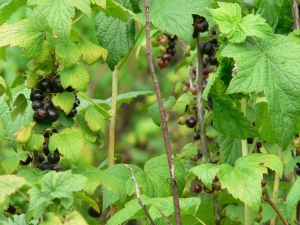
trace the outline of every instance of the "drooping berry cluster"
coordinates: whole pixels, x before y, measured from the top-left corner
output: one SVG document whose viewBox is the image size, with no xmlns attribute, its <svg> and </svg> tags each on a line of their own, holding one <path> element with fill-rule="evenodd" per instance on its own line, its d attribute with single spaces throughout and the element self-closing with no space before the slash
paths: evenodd
<svg viewBox="0 0 300 225">
<path fill-rule="evenodd" d="M 209 25 L 205 18 L 197 15 L 193 15 L 194 20 L 193 27 L 194 25 L 194 29 L 193 38 L 197 38 L 197 37 L 200 32 L 206 32 L 208 29 Z"/>
<path fill-rule="evenodd" d="M 33 116 L 34 121 L 38 123 L 42 123 L 46 121 L 50 122 L 54 122 L 58 120 L 59 114 L 58 110 L 53 104 L 52 99 L 52 93 L 59 93 L 67 91 L 68 92 L 74 92 L 74 89 L 70 86 L 64 90 L 61 83 L 60 76 L 56 75 L 53 79 L 46 77 L 40 79 L 35 89 L 31 90 L 30 99 L 32 102 L 32 108 L 35 112 Z M 76 107 L 78 107 L 81 101 L 77 97 L 75 93 L 74 94 L 76 99 L 72 111 L 66 116 L 70 117 L 74 117 L 77 115 L 77 111 Z"/>
<path fill-rule="evenodd" d="M 55 150 L 53 154 L 50 153 L 49 146 L 49 140 L 50 136 L 54 133 L 58 133 L 59 132 L 55 129 L 50 130 L 52 131 L 47 131 L 43 134 L 44 138 L 43 149 L 43 154 L 39 152 L 39 156 L 38 161 L 40 165 L 39 164 L 39 169 L 44 170 L 55 170 L 56 172 L 60 172 L 65 170 L 62 167 L 58 166 L 54 166 L 54 164 L 57 164 L 60 160 L 60 158 L 61 154 L 60 154 L 58 149 Z M 31 155 L 28 154 L 26 159 L 25 161 L 21 161 L 19 162 L 23 165 L 27 165 L 32 162 L 32 158 Z M 47 157 L 47 162 L 45 157 L 45 156 Z"/>
<path fill-rule="evenodd" d="M 160 56 L 160 60 L 158 61 L 158 65 L 160 68 L 161 69 L 166 68 L 173 58 L 174 55 L 175 57 L 176 51 L 176 44 L 177 36 L 174 36 L 170 34 L 160 34 L 162 35 L 158 35 L 155 39 L 152 40 L 152 46 L 155 47 L 159 47 L 160 45 L 160 52 L 163 54 Z"/>
<path fill-rule="evenodd" d="M 291 152 L 293 157 L 294 158 L 298 156 L 300 156 L 300 141 L 297 137 L 292 143 L 295 148 L 295 150 L 294 148 Z M 295 172 L 299 177 L 300 175 L 300 165 L 299 161 L 296 165 Z"/>
<path fill-rule="evenodd" d="M 193 185 L 193 192 L 196 193 L 201 193 L 201 192 L 203 189 L 205 193 L 209 195 L 215 192 L 216 191 L 221 191 L 222 187 L 221 188 L 221 184 L 218 177 L 215 177 L 213 181 L 212 188 L 210 189 L 204 185 L 202 187 L 202 185 L 198 183 Z"/>
</svg>

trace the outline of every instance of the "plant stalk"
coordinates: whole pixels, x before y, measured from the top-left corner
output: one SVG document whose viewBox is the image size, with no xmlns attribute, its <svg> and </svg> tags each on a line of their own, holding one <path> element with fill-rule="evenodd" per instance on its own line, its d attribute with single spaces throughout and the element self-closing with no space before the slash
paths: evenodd
<svg viewBox="0 0 300 225">
<path fill-rule="evenodd" d="M 177 181 L 175 176 L 175 172 L 174 161 L 172 155 L 170 142 L 166 117 L 165 111 L 163 105 L 160 88 L 155 72 L 150 44 L 150 26 L 149 5 L 148 0 L 144 0 L 145 13 L 146 21 L 146 45 L 148 62 L 149 68 L 152 78 L 157 98 L 160 113 L 162 125 L 162 129 L 163 135 L 166 151 L 168 162 L 169 167 L 173 193 L 174 209 L 176 221 L 176 225 L 182 225 L 180 213 L 180 210 L 179 199 Z"/>
<path fill-rule="evenodd" d="M 34 168 L 38 168 L 39 166 L 39 155 L 38 151 L 34 150 L 33 154 L 32 163 L 32 167 Z"/>
<path fill-rule="evenodd" d="M 252 223 L 252 212 L 250 208 L 245 204 L 245 225 L 251 225 Z M 241 140 L 242 148 L 242 156 L 244 156 L 248 155 L 248 151 L 247 140 L 245 139 L 246 140 Z M 244 97 L 241 101 L 241 111 L 246 117 L 247 109 L 247 99 L 245 98 Z"/>
<path fill-rule="evenodd" d="M 196 39 L 197 53 L 197 88 L 198 92 L 197 97 L 197 112 L 198 122 L 200 130 L 199 134 L 200 133 L 202 148 L 206 163 L 210 161 L 210 153 L 208 147 L 206 136 L 204 128 L 204 110 L 202 97 L 203 91 L 203 55 L 201 51 L 200 33 L 199 33 Z"/>
<path fill-rule="evenodd" d="M 294 29 L 300 29 L 299 13 L 297 0 L 291 0 L 292 7 L 292 11 L 294 20 Z"/>
</svg>

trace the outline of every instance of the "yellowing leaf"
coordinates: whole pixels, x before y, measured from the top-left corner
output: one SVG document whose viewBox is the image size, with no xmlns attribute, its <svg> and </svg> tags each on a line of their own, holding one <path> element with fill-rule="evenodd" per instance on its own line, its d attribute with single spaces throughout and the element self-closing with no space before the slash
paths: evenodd
<svg viewBox="0 0 300 225">
<path fill-rule="evenodd" d="M 86 110 L 85 119 L 88 125 L 92 131 L 96 132 L 101 129 L 101 130 L 105 129 L 106 123 L 105 117 L 100 114 L 96 108 L 92 105 L 89 105 Z"/>
<path fill-rule="evenodd" d="M 4 202 L 8 196 L 14 193 L 27 182 L 26 181 L 24 178 L 19 177 L 15 175 L 3 175 L 1 176 L 0 177 L 0 204 L 4 203 Z"/>
<path fill-rule="evenodd" d="M 71 214 L 66 216 L 66 222 L 63 224 L 68 225 L 88 225 L 88 224 L 79 212 L 75 211 L 74 210 Z"/>
<path fill-rule="evenodd" d="M 23 144 L 27 143 L 30 138 L 32 130 L 32 127 L 28 126 L 22 126 L 17 133 L 13 134 L 16 138 L 18 142 Z"/>
<path fill-rule="evenodd" d="M 31 151 L 33 152 L 34 150 L 39 151 L 43 148 L 44 138 L 42 134 L 40 134 L 32 133 L 32 134 L 28 142 L 26 143 L 25 148 L 26 150 Z"/>
<path fill-rule="evenodd" d="M 85 40 L 79 44 L 79 49 L 81 54 L 82 60 L 86 63 L 90 65 L 94 63 L 102 57 L 104 61 L 106 61 L 108 54 L 107 50 L 99 46 L 94 44 L 91 42 L 87 40 Z"/>
<path fill-rule="evenodd" d="M 69 86 L 71 86 L 78 91 L 86 91 L 88 85 L 89 79 L 89 75 L 85 69 L 81 66 L 77 64 L 75 64 L 75 65 L 68 69 L 64 70 L 60 72 L 62 86 L 65 88 L 66 88 Z"/>
<path fill-rule="evenodd" d="M 79 60 L 80 56 L 80 51 L 77 46 L 77 45 L 72 42 L 73 41 L 67 41 L 69 42 L 65 42 L 59 43 L 56 47 L 56 52 L 58 56 L 58 61 L 61 62 L 64 67 L 65 68 L 69 68 L 72 66 Z"/>
<path fill-rule="evenodd" d="M 73 93 L 71 92 L 64 92 L 60 93 L 57 93 L 52 99 L 53 104 L 57 107 L 59 107 L 67 114 L 69 114 L 71 111 L 73 107 L 75 101 L 75 97 Z"/>
</svg>

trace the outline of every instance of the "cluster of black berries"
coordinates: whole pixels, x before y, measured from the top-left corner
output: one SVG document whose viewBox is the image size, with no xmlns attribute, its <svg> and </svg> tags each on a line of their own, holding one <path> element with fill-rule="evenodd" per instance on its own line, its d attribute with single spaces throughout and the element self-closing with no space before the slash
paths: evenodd
<svg viewBox="0 0 300 225">
<path fill-rule="evenodd" d="M 197 37 L 200 32 L 206 32 L 208 29 L 209 25 L 205 18 L 197 15 L 193 15 L 194 22 L 193 27 L 194 25 L 194 29 L 193 38 L 197 38 Z"/>
<path fill-rule="evenodd" d="M 59 114 L 58 110 L 53 104 L 51 97 L 51 93 L 66 92 L 64 91 L 70 92 L 74 92 L 74 90 L 70 85 L 66 90 L 62 87 L 59 75 L 56 75 L 52 80 L 49 78 L 41 78 L 38 83 L 35 89 L 31 90 L 30 99 L 32 102 L 32 108 L 35 112 L 33 116 L 34 121 L 38 123 L 42 123 L 46 121 L 50 122 L 54 122 L 58 120 Z M 77 111 L 76 107 L 78 107 L 81 101 L 77 98 L 75 92 L 74 94 L 76 98 L 72 111 L 66 116 L 70 117 L 74 117 L 77 115 Z"/>
<path fill-rule="evenodd" d="M 291 152 L 293 157 L 294 158 L 298 156 L 300 156 L 300 141 L 297 137 L 292 143 L 293 145 L 296 149 L 297 150 L 292 150 Z M 295 172 L 299 177 L 300 175 L 300 165 L 299 161 L 296 165 L 297 167 L 295 168 Z M 293 152 L 295 151 L 295 153 Z"/>
<path fill-rule="evenodd" d="M 54 170 L 57 172 L 61 172 L 65 170 L 62 167 L 58 166 L 54 166 L 53 164 L 57 164 L 60 160 L 60 158 L 61 154 L 59 152 L 57 148 L 52 155 L 50 152 L 49 147 L 49 140 L 50 136 L 54 133 L 58 133 L 59 132 L 55 129 L 50 130 L 52 131 L 46 131 L 43 136 L 44 136 L 43 153 L 39 153 L 39 157 L 38 160 L 40 164 L 39 167 L 39 169 L 44 170 Z M 25 161 L 21 161 L 19 162 L 23 165 L 28 165 L 31 161 L 32 163 L 32 158 L 28 153 L 28 155 Z M 46 160 L 44 155 L 48 156 L 47 157 L 47 162 Z"/>
<path fill-rule="evenodd" d="M 194 79 L 192 81 L 192 87 L 191 84 L 190 79 L 186 79 L 184 82 L 184 87 L 183 85 L 182 91 L 183 93 L 187 93 L 189 90 L 193 95 L 197 95 L 198 91 L 198 90 L 195 84 L 194 83 L 195 79 L 196 81 L 196 68 L 194 67 L 192 71 L 193 73 Z M 202 88 L 203 88 L 203 90 L 206 88 L 207 82 L 206 78 L 209 76 L 204 76 Z M 213 72 L 214 70 L 215 69 L 211 66 L 209 66 L 210 72 Z"/>
<path fill-rule="evenodd" d="M 174 36 L 170 34 L 165 34 L 167 35 L 162 34 L 160 35 L 158 35 L 154 40 L 153 38 L 152 43 L 153 47 L 157 47 L 160 46 L 160 51 L 162 54 L 159 61 L 158 60 L 158 65 L 160 68 L 161 69 L 167 67 L 169 63 L 172 60 L 176 53 L 176 44 L 177 36 Z"/>
<path fill-rule="evenodd" d="M 197 184 L 199 183 L 193 185 L 193 191 L 196 193 L 201 193 L 202 189 L 203 189 L 205 193 L 210 195 L 211 194 L 215 192 L 216 191 L 221 191 L 222 187 L 221 189 L 221 184 L 218 177 L 216 176 L 213 181 L 212 188 L 210 189 L 204 185 L 203 184 L 203 188 L 201 184 Z"/>
</svg>

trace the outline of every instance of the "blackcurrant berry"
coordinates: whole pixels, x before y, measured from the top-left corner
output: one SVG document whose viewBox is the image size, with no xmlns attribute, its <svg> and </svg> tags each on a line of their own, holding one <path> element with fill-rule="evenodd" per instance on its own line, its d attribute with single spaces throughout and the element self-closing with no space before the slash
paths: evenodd
<svg viewBox="0 0 300 225">
<path fill-rule="evenodd" d="M 75 108 L 73 108 L 69 114 L 66 116 L 71 117 L 75 117 L 77 114 L 77 109 Z"/>
<path fill-rule="evenodd" d="M 42 108 L 43 106 L 43 102 L 40 100 L 34 100 L 32 103 L 32 108 L 35 112 L 38 108 Z"/>
<path fill-rule="evenodd" d="M 17 209 L 13 206 L 9 205 L 7 209 L 5 211 L 11 214 L 15 214 L 16 210 Z"/>
<path fill-rule="evenodd" d="M 74 106 L 72 107 L 76 107 L 75 108 L 79 106 L 80 105 L 80 101 L 77 97 L 75 100 Z"/>
<path fill-rule="evenodd" d="M 187 93 L 189 91 L 189 87 L 188 86 L 184 86 L 182 89 L 183 94 L 184 93 Z"/>
<path fill-rule="evenodd" d="M 43 152 L 46 156 L 50 154 L 49 146 L 49 142 L 47 140 L 45 143 L 44 141 L 43 148 Z"/>
<path fill-rule="evenodd" d="M 47 114 L 47 119 L 49 122 L 53 122 L 57 121 L 57 120 L 59 116 L 58 110 L 55 108 L 48 108 L 47 110 L 48 116 Z"/>
<path fill-rule="evenodd" d="M 194 32 L 197 33 L 202 32 L 203 28 L 201 22 L 199 21 L 200 22 L 196 22 L 194 25 Z"/>
<path fill-rule="evenodd" d="M 209 75 L 209 70 L 206 66 L 204 69 L 203 67 L 203 75 L 205 76 Z"/>
<path fill-rule="evenodd" d="M 261 142 L 258 142 L 257 141 L 256 146 L 259 150 L 262 146 L 262 143 Z"/>
<path fill-rule="evenodd" d="M 247 142 L 248 144 L 252 144 L 254 140 L 253 138 L 247 138 Z"/>
<path fill-rule="evenodd" d="M 53 102 L 50 100 L 49 99 L 46 103 L 46 109 L 53 108 L 54 108 Z"/>
<path fill-rule="evenodd" d="M 174 41 L 170 41 L 168 47 L 171 48 L 175 48 L 176 44 L 176 42 Z"/>
<path fill-rule="evenodd" d="M 202 21 L 201 22 L 202 31 L 199 32 L 206 32 L 208 29 L 209 25 L 207 21 L 204 20 Z"/>
<path fill-rule="evenodd" d="M 295 170 L 295 171 L 298 176 L 300 176 L 300 168 L 298 166 Z"/>
<path fill-rule="evenodd" d="M 46 118 L 48 114 L 47 110 L 43 108 L 40 108 L 36 110 L 36 114 L 35 112 L 37 118 L 40 119 L 45 119 Z"/>
<path fill-rule="evenodd" d="M 166 68 L 168 66 L 168 62 L 161 60 L 158 61 L 158 67 L 159 65 L 160 69 Z"/>
<path fill-rule="evenodd" d="M 38 118 L 36 112 L 33 114 L 33 120 L 38 123 L 43 123 L 45 120 L 46 119 L 42 119 Z"/>
<path fill-rule="evenodd" d="M 212 184 L 212 189 L 211 190 L 204 185 L 203 188 L 204 192 L 208 194 L 212 194 L 215 190 L 215 188 Z"/>
<path fill-rule="evenodd" d="M 197 120 L 193 117 L 188 117 L 187 119 L 186 117 L 186 122 L 184 123 L 188 126 L 186 127 L 193 128 L 196 126 L 197 122 Z"/>
<path fill-rule="evenodd" d="M 30 95 L 30 99 L 31 101 L 38 100 L 42 101 L 44 97 L 43 94 L 43 92 L 39 90 L 32 90 Z"/>
<path fill-rule="evenodd" d="M 45 161 L 45 158 L 43 154 L 39 154 L 38 160 L 40 164 L 41 163 Z"/>
<path fill-rule="evenodd" d="M 201 47 L 201 50 L 203 54 L 209 54 L 213 53 L 214 48 L 212 43 L 210 42 L 205 42 L 207 43 L 203 43 Z"/>
<path fill-rule="evenodd" d="M 197 162 L 199 159 L 197 155 L 190 157 L 190 160 L 194 162 Z"/>
<path fill-rule="evenodd" d="M 212 54 L 208 55 L 209 56 L 205 59 L 209 62 L 210 65 L 217 65 L 218 63 L 217 59 L 216 59 L 214 54 Z"/>
<path fill-rule="evenodd" d="M 50 163 L 46 161 L 44 161 L 40 164 L 39 169 L 40 169 L 44 171 L 45 170 L 53 170 L 54 166 Z"/>
<path fill-rule="evenodd" d="M 54 152 L 54 154 L 52 154 L 50 153 L 47 158 L 49 163 L 54 164 L 58 163 L 60 160 L 60 156 L 58 152 Z"/>
<path fill-rule="evenodd" d="M 28 154 L 27 153 L 27 157 L 25 161 L 20 160 L 20 162 L 22 165 L 26 165 L 30 164 L 31 160 L 32 162 L 32 157 Z"/>
<path fill-rule="evenodd" d="M 201 150 L 198 150 L 198 152 L 197 156 L 199 159 L 202 158 L 203 154 Z"/>
<path fill-rule="evenodd" d="M 48 78 L 43 78 L 39 81 L 38 86 L 38 87 L 41 91 L 46 92 L 50 92 L 52 88 L 52 83 L 50 79 Z"/>
<path fill-rule="evenodd" d="M 200 139 L 200 134 L 197 132 L 195 132 L 193 136 L 193 139 L 196 141 Z"/>
<path fill-rule="evenodd" d="M 96 218 L 100 217 L 102 213 L 100 208 L 100 212 L 97 212 L 96 209 L 95 209 L 91 206 L 89 206 L 88 209 L 88 213 L 91 217 Z"/>
<path fill-rule="evenodd" d="M 73 92 L 75 89 L 70 86 L 69 85 L 66 89 L 67 92 Z"/>
<path fill-rule="evenodd" d="M 166 53 L 162 55 L 161 59 L 164 61 L 170 62 L 172 59 L 172 55 L 170 53 Z"/>
<path fill-rule="evenodd" d="M 175 35 L 167 34 L 167 38 L 172 42 L 175 42 L 173 41 L 177 40 L 177 36 Z"/>
<path fill-rule="evenodd" d="M 176 49 L 174 48 L 168 48 L 167 51 L 167 53 L 171 54 L 171 56 L 175 56 L 176 52 Z"/>
<path fill-rule="evenodd" d="M 200 193 L 202 190 L 202 186 L 200 184 L 197 184 L 193 185 L 193 191 L 196 193 Z"/>
<path fill-rule="evenodd" d="M 266 186 L 267 182 L 263 179 L 261 181 L 261 185 L 262 187 Z"/>
<path fill-rule="evenodd" d="M 62 167 L 58 166 L 54 167 L 54 170 L 57 172 L 61 172 L 65 171 Z"/>
<path fill-rule="evenodd" d="M 53 87 L 58 91 L 56 92 L 63 92 L 65 91 L 63 87 L 62 86 L 60 78 L 60 75 L 56 75 L 58 76 L 55 76 L 52 82 Z"/>
</svg>

